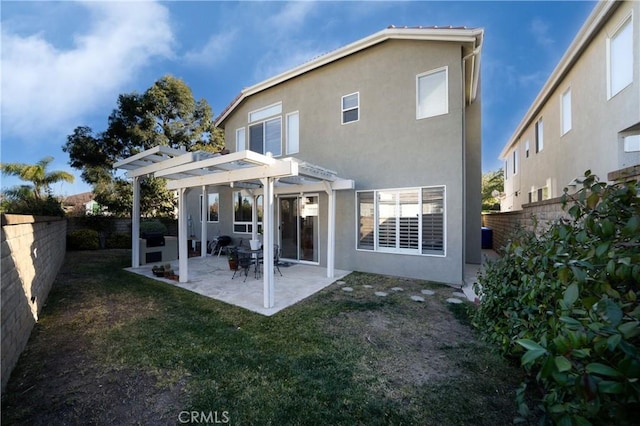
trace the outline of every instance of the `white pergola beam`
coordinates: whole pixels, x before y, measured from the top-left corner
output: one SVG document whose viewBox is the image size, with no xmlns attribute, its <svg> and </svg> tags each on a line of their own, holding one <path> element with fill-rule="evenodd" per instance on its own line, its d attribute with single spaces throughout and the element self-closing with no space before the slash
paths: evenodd
<svg viewBox="0 0 640 426">
<path fill-rule="evenodd" d="M 288 162 L 278 162 L 272 165 L 254 166 L 228 171 L 213 172 L 209 174 L 176 180 L 167 182 L 167 189 L 172 190 L 183 188 L 206 185 L 213 185 L 228 184 L 231 182 L 235 182 L 257 180 L 269 177 L 275 178 L 276 177 L 293 175 L 297 173 L 297 168 L 295 164 Z"/>
<path fill-rule="evenodd" d="M 194 153 L 189 152 L 176 157 L 170 158 L 158 157 L 161 159 L 157 162 L 144 166 L 136 168 L 131 171 L 127 172 L 127 177 L 143 176 L 149 174 L 154 173 L 167 167 L 171 167 L 191 162 L 194 158 Z"/>
<path fill-rule="evenodd" d="M 200 169 L 213 168 L 223 165 L 227 165 L 232 162 L 245 162 L 256 165 L 271 165 L 275 163 L 275 159 L 250 151 L 245 150 L 225 155 L 221 155 L 214 157 L 168 168 L 164 168 L 163 170 L 156 172 L 156 176 L 159 177 L 180 173 L 184 173 Z"/>
<path fill-rule="evenodd" d="M 151 148 L 129 157 L 114 164 L 112 168 L 126 168 L 122 166 L 124 166 L 145 158 L 154 154 L 163 154 L 174 157 L 181 155 L 185 153 L 185 151 L 180 150 L 168 147 L 169 146 L 156 146 Z"/>
</svg>

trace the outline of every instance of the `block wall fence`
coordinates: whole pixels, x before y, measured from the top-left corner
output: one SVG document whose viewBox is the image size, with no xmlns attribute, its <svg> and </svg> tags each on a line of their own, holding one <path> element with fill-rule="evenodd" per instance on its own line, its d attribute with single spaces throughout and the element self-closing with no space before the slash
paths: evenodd
<svg viewBox="0 0 640 426">
<path fill-rule="evenodd" d="M 483 213 L 482 218 L 482 226 L 492 229 L 493 241 L 493 249 L 499 252 L 501 248 L 506 244 L 511 233 L 518 228 L 533 230 L 537 224 L 537 230 L 540 231 L 548 228 L 549 225 L 560 218 L 568 218 L 569 216 L 562 208 L 561 197 L 523 205 L 523 209 L 519 211 L 507 212 Z"/>
<path fill-rule="evenodd" d="M 1 313 L 1 388 L 3 392 L 12 371 L 25 347 L 58 272 L 65 258 L 67 222 L 65 218 L 2 214 L 1 221 L 2 226 L 0 255 L 1 265 L 0 285 Z"/>
</svg>

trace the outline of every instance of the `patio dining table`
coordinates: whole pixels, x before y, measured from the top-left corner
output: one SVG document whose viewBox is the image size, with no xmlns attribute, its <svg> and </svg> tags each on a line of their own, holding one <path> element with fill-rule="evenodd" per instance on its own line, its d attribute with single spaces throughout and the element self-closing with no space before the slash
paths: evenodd
<svg viewBox="0 0 640 426">
<path fill-rule="evenodd" d="M 240 247 L 239 249 L 238 247 L 238 253 L 249 254 L 253 260 L 253 262 L 255 266 L 255 278 L 257 279 L 259 276 L 259 268 L 260 260 L 262 259 L 263 249 L 261 248 L 255 250 L 248 248 L 244 247 Z"/>
</svg>

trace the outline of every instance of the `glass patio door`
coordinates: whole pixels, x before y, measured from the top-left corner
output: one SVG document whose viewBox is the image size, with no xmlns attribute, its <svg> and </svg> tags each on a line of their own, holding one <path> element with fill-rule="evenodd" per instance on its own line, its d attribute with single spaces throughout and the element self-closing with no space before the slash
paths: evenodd
<svg viewBox="0 0 640 426">
<path fill-rule="evenodd" d="M 279 196 L 279 203 L 280 234 L 281 258 L 299 261 L 305 261 L 317 263 L 319 258 L 318 247 L 318 216 L 319 212 L 317 195 L 306 195 L 302 196 Z"/>
</svg>

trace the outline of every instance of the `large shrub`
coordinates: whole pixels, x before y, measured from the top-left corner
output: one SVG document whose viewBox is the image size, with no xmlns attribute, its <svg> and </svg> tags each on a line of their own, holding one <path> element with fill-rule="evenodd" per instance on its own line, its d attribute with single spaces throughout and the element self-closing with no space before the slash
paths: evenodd
<svg viewBox="0 0 640 426">
<path fill-rule="evenodd" d="M 583 189 L 571 197 L 573 202 L 569 209 L 566 193 L 564 200 L 570 219 L 560 220 L 538 235 L 532 231 L 519 230 L 504 248 L 503 256 L 488 266 L 475 289 L 482 299 L 472 319 L 484 338 L 506 356 L 519 358 L 523 367 L 530 373 L 528 385 L 540 391 L 540 407 L 544 419 L 560 424 L 634 424 L 640 414 L 640 360 L 638 350 L 640 343 L 640 307 L 638 303 L 640 280 L 640 206 L 636 181 L 606 186 L 587 171 Z M 524 398 L 527 383 L 523 383 L 517 397 L 521 414 L 526 415 L 529 411 Z"/>
<path fill-rule="evenodd" d="M 70 250 L 97 250 L 100 248 L 99 239 L 99 235 L 97 231 L 90 229 L 81 229 L 72 231 L 68 234 L 67 238 L 67 248 Z"/>
</svg>

